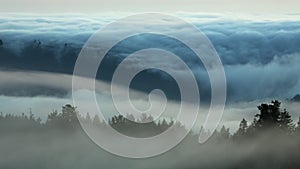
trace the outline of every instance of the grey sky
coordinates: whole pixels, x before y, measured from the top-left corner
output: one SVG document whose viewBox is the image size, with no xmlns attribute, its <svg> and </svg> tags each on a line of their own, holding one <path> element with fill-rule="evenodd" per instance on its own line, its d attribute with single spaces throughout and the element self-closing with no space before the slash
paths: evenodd
<svg viewBox="0 0 300 169">
<path fill-rule="evenodd" d="M 300 4 L 300 1 L 296 0 L 253 0 L 249 1 L 241 0 L 162 0 L 111 0 L 107 1 L 99 0 L 75 0 L 77 1 L 69 0 L 1 0 L 0 11 L 3 12 L 10 12 L 51 13 L 61 12 L 76 13 L 90 13 L 109 12 L 113 11 L 120 12 L 176 12 L 180 11 L 193 12 L 227 12 L 250 13 L 298 13 Z"/>
</svg>

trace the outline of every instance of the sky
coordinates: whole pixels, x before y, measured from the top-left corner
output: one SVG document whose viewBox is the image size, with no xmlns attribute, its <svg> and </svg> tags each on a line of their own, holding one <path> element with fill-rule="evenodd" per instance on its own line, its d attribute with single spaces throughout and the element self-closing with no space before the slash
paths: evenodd
<svg viewBox="0 0 300 169">
<path fill-rule="evenodd" d="M 299 0 L 253 0 L 249 1 L 241 0 L 184 0 L 186 1 L 178 0 L 163 0 L 165 1 L 157 0 L 112 0 L 108 1 L 98 0 L 75 0 L 77 1 L 69 0 L 24 0 L 1 0 L 0 12 L 4 12 L 41 13 L 89 13 L 112 12 L 177 12 L 181 11 L 190 12 L 211 12 L 222 13 L 226 12 L 243 13 L 281 13 L 279 14 L 288 13 L 298 13 L 300 4 Z"/>
</svg>

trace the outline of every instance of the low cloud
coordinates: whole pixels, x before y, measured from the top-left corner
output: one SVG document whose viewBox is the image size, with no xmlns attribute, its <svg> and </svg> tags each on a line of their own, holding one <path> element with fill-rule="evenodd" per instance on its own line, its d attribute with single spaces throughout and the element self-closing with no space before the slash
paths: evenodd
<svg viewBox="0 0 300 169">
<path fill-rule="evenodd" d="M 6 88 L 11 87 L 16 92 L 13 94 L 0 93 L 0 102 L 1 112 L 5 113 L 11 113 L 16 114 L 27 113 L 31 110 L 36 116 L 46 119 L 47 115 L 53 111 L 61 109 L 62 105 L 69 104 L 73 104 L 71 92 L 72 90 L 72 76 L 65 74 L 60 74 L 40 72 L 11 72 L 8 71 L 0 73 L 0 78 L 1 82 L 5 82 L 0 85 L 1 93 L 5 87 Z M 258 99 L 251 101 L 242 101 L 227 103 L 220 126 L 224 125 L 231 128 L 231 133 L 236 130 L 241 119 L 245 117 L 250 123 L 253 119 L 254 115 L 258 113 L 257 106 L 264 102 L 267 103 L 276 98 L 272 97 L 262 98 L 264 99 Z M 113 104 L 110 92 L 110 85 L 106 82 L 100 81 L 96 81 L 96 96 L 97 102 L 101 109 L 105 118 L 109 118 L 114 115 L 118 114 Z M 78 109 L 84 115 L 88 112 L 93 116 L 99 113 L 97 109 L 94 108 L 94 103 L 90 101 L 94 96 L 90 88 L 84 88 L 84 83 L 91 79 L 81 78 L 82 86 L 79 83 L 73 94 L 80 98 Z M 148 94 L 132 90 L 130 92 L 130 98 L 133 105 L 140 110 L 145 110 L 149 108 Z M 167 107 L 162 115 L 164 117 L 176 119 L 179 108 L 178 102 L 169 100 L 167 104 Z M 283 100 L 282 108 L 287 108 L 296 122 L 298 118 L 300 106 L 299 103 L 287 100 Z M 199 115 L 195 125 L 194 130 L 198 132 L 205 119 L 208 112 L 208 107 L 205 105 L 201 105 Z M 39 94 L 33 96 L 30 92 L 34 91 L 35 86 L 39 86 L 48 89 L 55 89 L 58 91 L 65 91 L 65 95 L 59 95 L 54 92 L 48 94 L 45 94 L 43 89 Z M 16 84 L 20 86 L 27 86 L 28 95 L 24 96 L 22 92 L 18 94 L 18 88 Z M 126 102 L 119 102 L 119 104 L 124 107 L 128 106 Z M 140 114 L 133 114 L 138 118 Z M 122 113 L 131 111 L 129 109 Z M 153 114 L 153 116 L 157 116 L 157 114 Z M 151 104 L 158 104 L 154 102 Z"/>
<path fill-rule="evenodd" d="M 232 16 L 225 16 L 217 14 L 204 14 L 178 13 L 177 15 L 191 22 L 203 31 L 213 43 L 224 65 L 228 86 L 228 104 L 234 104 L 274 98 L 285 100 L 293 97 L 300 92 L 299 72 L 300 36 L 298 15 L 290 15 L 278 20 L 278 17 L 257 17 L 253 16 L 236 19 Z M 38 97 L 55 97 L 59 99 L 70 98 L 71 84 L 71 76 L 79 51 L 87 39 L 100 28 L 112 21 L 116 20 L 119 16 L 112 17 L 76 15 L 62 16 L 58 15 L 46 16 L 7 14 L 0 17 L 0 39 L 4 42 L 0 49 L 0 80 L 0 93 L 5 97 L 16 97 L 21 96 L 25 98 Z M 172 39 L 160 36 L 153 36 L 148 34 L 129 38 L 121 42 L 111 50 L 104 62 L 103 72 L 98 77 L 100 88 L 97 92 L 100 93 L 110 88 L 108 84 L 115 69 L 122 60 L 132 52 L 149 47 L 160 47 L 176 54 L 185 61 L 197 77 L 197 81 L 200 86 L 201 100 L 209 102 L 210 94 L 210 85 L 206 70 L 202 67 L 202 63 L 193 56 L 192 52 L 183 45 Z M 159 86 L 172 98 L 178 98 L 178 89 L 172 78 L 160 71 L 150 71 L 142 72 L 133 83 L 132 87 L 146 93 Z M 143 66 L 142 61 L 156 63 L 172 69 L 178 73 L 184 75 L 176 65 L 167 61 L 160 62 L 150 57 L 144 60 L 134 60 L 132 66 L 127 69 L 133 69 Z M 193 39 L 193 35 L 188 32 L 179 24 L 174 31 Z M 127 31 L 120 27 L 117 31 L 112 29 L 112 33 L 119 31 Z"/>
</svg>

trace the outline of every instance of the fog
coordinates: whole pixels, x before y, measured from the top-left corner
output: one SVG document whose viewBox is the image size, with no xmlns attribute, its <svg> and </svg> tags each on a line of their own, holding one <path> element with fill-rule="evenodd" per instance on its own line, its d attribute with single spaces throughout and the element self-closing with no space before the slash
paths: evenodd
<svg viewBox="0 0 300 169">
<path fill-rule="evenodd" d="M 195 136 L 190 136 L 181 143 L 174 149 L 166 153 L 156 157 L 136 160 L 116 156 L 104 151 L 87 138 L 85 134 L 79 131 L 69 133 L 62 131 L 32 132 L 31 131 L 15 131 L 1 135 L 0 144 L 1 151 L 0 156 L 0 164 L 1 168 L 29 168 L 33 169 L 38 168 L 71 168 L 75 169 L 86 168 L 113 168 L 117 169 L 126 168 L 138 169 L 142 168 L 165 169 L 201 168 L 210 169 L 231 169 L 240 168 L 247 169 L 270 168 L 274 169 L 287 168 L 297 168 L 300 166 L 299 159 L 300 150 L 299 137 L 285 138 L 272 132 L 263 135 L 257 138 L 251 138 L 240 143 L 223 140 L 218 141 L 210 140 L 206 143 L 202 145 L 196 142 Z"/>
<path fill-rule="evenodd" d="M 126 168 L 141 169 L 231 169 L 300 168 L 300 128 L 298 123 L 300 106 L 299 101 L 300 85 L 299 14 L 275 16 L 250 15 L 252 16 L 229 14 L 225 15 L 181 12 L 175 15 L 187 20 L 203 31 L 211 41 L 219 54 L 225 69 L 228 91 L 226 106 L 218 129 L 205 144 L 198 143 L 199 134 L 209 109 L 210 97 L 210 86 L 206 71 L 184 46 L 173 39 L 149 34 L 127 38 L 116 45 L 110 52 L 104 66 L 103 76 L 96 77 L 94 94 L 93 87 L 87 87 L 83 85 L 93 79 L 72 76 L 74 65 L 81 47 L 92 34 L 106 24 L 130 13 L 94 15 L 74 14 L 62 15 L 64 14 L 47 15 L 6 13 L 0 16 L 0 168 L 61 169 L 94 168 L 117 169 Z M 104 150 L 95 144 L 79 126 L 68 126 L 71 120 L 54 113 L 60 112 L 62 106 L 68 104 L 78 106 L 79 116 L 85 117 L 90 116 L 95 119 L 89 120 L 94 125 L 96 115 L 99 115 L 99 107 L 103 113 L 99 123 L 106 119 L 114 129 L 133 135 L 142 136 L 156 134 L 169 127 L 173 120 L 180 125 L 179 129 L 184 129 L 182 122 L 175 120 L 180 104 L 176 97 L 168 100 L 168 104 L 162 116 L 149 125 L 151 130 L 140 131 L 143 127 L 126 122 L 131 127 L 115 122 L 111 119 L 119 113 L 114 106 L 111 98 L 110 77 L 121 60 L 132 52 L 147 47 L 161 47 L 176 54 L 189 65 L 200 85 L 201 103 L 198 116 L 192 129 L 186 138 L 172 150 L 158 156 L 144 159 L 133 159 L 116 156 Z M 134 80 L 141 88 L 130 86 L 130 102 L 142 111 L 152 106 L 149 102 L 149 91 L 158 86 L 177 96 L 177 87 L 169 76 L 159 71 L 147 71 Z M 257 118 L 257 105 L 275 99 L 280 99 L 284 108 L 290 113 L 291 117 L 278 122 L 281 126 L 287 124 L 292 128 L 286 131 L 274 127 L 261 131 L 249 122 Z M 143 67 L 148 62 L 168 68 L 184 79 L 185 75 L 176 64 L 169 61 L 146 57 L 141 59 L 133 60 L 127 70 Z M 240 122 L 243 118 L 248 121 L 248 134 L 239 136 Z M 120 100 L 119 105 L 123 106 L 124 116 L 133 113 L 125 100 Z M 192 35 L 179 25 L 175 31 L 191 39 Z M 78 78 L 79 84 L 72 90 L 72 78 Z M 112 30 L 112 34 L 122 31 L 134 30 L 129 25 L 128 30 L 121 29 Z M 186 111 L 189 118 L 194 112 L 189 106 Z M 133 118 L 142 118 L 142 114 L 133 114 Z M 157 100 L 152 104 L 160 105 L 163 101 Z M 95 96 L 98 107 L 91 100 Z M 154 112 L 151 116 L 155 117 L 161 112 Z M 117 145 L 122 149 L 128 144 Z M 119 143 L 118 140 L 111 140 L 112 143 Z M 144 146 L 150 150 L 156 147 Z M 75 104 L 73 97 L 79 98 Z M 293 119 L 293 124 L 288 123 Z M 131 151 L 136 151 L 135 146 Z"/>
</svg>

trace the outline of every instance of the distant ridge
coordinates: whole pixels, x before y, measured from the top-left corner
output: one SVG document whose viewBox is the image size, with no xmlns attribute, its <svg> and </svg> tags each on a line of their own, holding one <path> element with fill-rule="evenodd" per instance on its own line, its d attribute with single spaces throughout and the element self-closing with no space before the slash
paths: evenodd
<svg viewBox="0 0 300 169">
<path fill-rule="evenodd" d="M 296 102 L 300 102 L 300 94 L 295 95 L 292 99 L 289 100 Z"/>
</svg>

